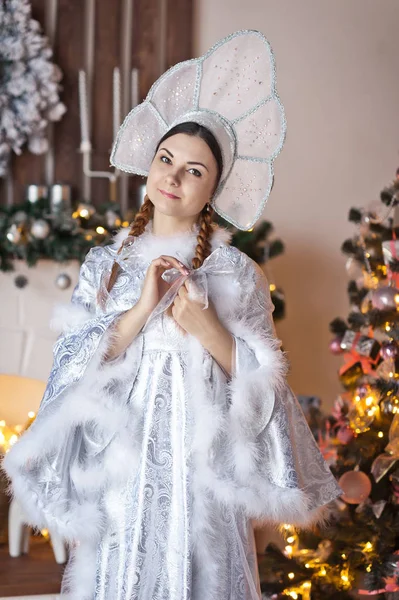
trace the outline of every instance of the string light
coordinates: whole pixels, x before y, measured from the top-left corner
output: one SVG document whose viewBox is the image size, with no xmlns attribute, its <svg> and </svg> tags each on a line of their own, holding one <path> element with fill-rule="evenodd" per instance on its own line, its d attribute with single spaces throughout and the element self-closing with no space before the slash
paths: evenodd
<svg viewBox="0 0 399 600">
<path fill-rule="evenodd" d="M 293 572 L 289 572 L 291 573 L 288 573 L 288 578 L 290 579 L 294 579 L 295 575 Z"/>
<path fill-rule="evenodd" d="M 378 432 L 378 437 L 381 438 L 384 436 L 383 432 L 381 431 Z"/>
</svg>

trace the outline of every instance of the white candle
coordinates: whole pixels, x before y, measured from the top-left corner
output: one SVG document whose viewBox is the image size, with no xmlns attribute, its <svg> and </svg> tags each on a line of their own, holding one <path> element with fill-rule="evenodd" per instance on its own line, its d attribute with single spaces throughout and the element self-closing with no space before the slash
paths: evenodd
<svg viewBox="0 0 399 600">
<path fill-rule="evenodd" d="M 133 108 L 137 106 L 139 102 L 139 87 L 138 70 L 137 68 L 133 68 L 131 74 L 131 107 Z"/>
<path fill-rule="evenodd" d="M 115 67 L 113 73 L 113 135 L 115 139 L 121 123 L 121 84 L 120 71 L 118 67 Z"/>
<path fill-rule="evenodd" d="M 89 127 L 88 109 L 87 100 L 87 93 L 86 74 L 83 70 L 79 70 L 79 112 L 80 116 L 81 138 L 81 146 L 80 148 L 82 152 L 90 150 Z"/>
</svg>

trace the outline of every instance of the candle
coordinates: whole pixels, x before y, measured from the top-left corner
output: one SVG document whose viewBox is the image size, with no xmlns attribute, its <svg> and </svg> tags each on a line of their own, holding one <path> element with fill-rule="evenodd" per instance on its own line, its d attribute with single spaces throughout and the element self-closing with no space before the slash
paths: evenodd
<svg viewBox="0 0 399 600">
<path fill-rule="evenodd" d="M 139 101 L 139 89 L 138 70 L 137 68 L 133 68 L 131 74 L 131 102 L 132 108 L 134 108 L 138 105 Z"/>
<path fill-rule="evenodd" d="M 80 151 L 85 152 L 90 151 L 91 147 L 89 136 L 89 119 L 88 115 L 87 94 L 86 74 L 84 70 L 79 70 L 79 112 L 80 116 L 81 138 L 81 142 Z"/>
<path fill-rule="evenodd" d="M 113 73 L 113 134 L 114 140 L 120 127 L 121 119 L 121 84 L 120 71 L 118 67 L 115 67 Z"/>
</svg>

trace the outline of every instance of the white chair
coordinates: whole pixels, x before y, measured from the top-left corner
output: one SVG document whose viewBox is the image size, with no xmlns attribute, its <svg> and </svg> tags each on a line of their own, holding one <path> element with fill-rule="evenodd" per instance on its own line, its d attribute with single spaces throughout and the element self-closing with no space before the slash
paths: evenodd
<svg viewBox="0 0 399 600">
<path fill-rule="evenodd" d="M 19 503 L 14 499 L 12 499 L 9 509 L 8 525 L 9 547 L 9 553 L 11 557 L 18 557 L 22 554 L 27 554 L 29 550 L 30 532 L 30 527 L 26 525 L 26 519 Z M 67 554 L 66 547 L 62 539 L 57 535 L 53 533 L 50 538 L 56 562 L 59 564 L 64 564 L 67 559 Z"/>
<path fill-rule="evenodd" d="M 45 383 L 38 380 L 15 375 L 0 374 L 0 388 L 1 410 L 0 419 L 4 419 L 9 426 L 21 425 L 25 424 L 28 418 L 28 412 L 32 411 L 36 412 L 38 408 L 45 389 Z M 18 502 L 13 498 L 9 508 L 8 524 L 9 544 L 9 553 L 11 557 L 17 557 L 24 553 L 28 553 L 29 547 L 30 527 L 26 525 L 26 519 Z M 60 537 L 49 532 L 55 558 L 57 564 L 65 564 L 67 557 L 66 546 Z"/>
</svg>

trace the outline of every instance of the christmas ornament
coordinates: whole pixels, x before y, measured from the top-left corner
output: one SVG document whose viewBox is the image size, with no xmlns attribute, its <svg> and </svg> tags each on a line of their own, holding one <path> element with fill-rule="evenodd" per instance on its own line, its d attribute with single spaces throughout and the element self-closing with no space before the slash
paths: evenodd
<svg viewBox="0 0 399 600">
<path fill-rule="evenodd" d="M 62 290 L 64 290 L 70 287 L 72 281 L 70 276 L 66 273 L 62 273 L 57 276 L 57 277 L 55 282 L 57 287 Z"/>
<path fill-rule="evenodd" d="M 375 410 L 372 409 L 365 405 L 364 401 L 360 401 L 349 411 L 348 416 L 349 425 L 355 433 L 364 433 L 369 429 L 375 418 Z M 358 405 L 362 404 L 362 406 Z"/>
<path fill-rule="evenodd" d="M 344 490 L 344 494 L 340 497 L 349 504 L 358 504 L 366 500 L 370 493 L 372 488 L 370 479 L 364 472 L 353 470 L 345 473 L 341 476 L 338 482 L 340 487 Z"/>
<path fill-rule="evenodd" d="M 26 212 L 22 210 L 19 210 L 13 214 L 12 219 L 13 223 L 17 225 L 21 225 L 26 223 L 28 219 L 28 216 Z"/>
<path fill-rule="evenodd" d="M 49 223 L 43 219 L 36 219 L 31 226 L 31 227 L 30 231 L 33 237 L 39 240 L 42 240 L 46 239 L 49 234 L 51 229 Z"/>
<path fill-rule="evenodd" d="M 8 230 L 6 234 L 7 240 L 12 243 L 14 244 L 18 244 L 21 240 L 22 236 L 20 229 L 18 228 L 16 224 L 13 224 Z"/>
<path fill-rule="evenodd" d="M 342 384 L 346 389 L 350 389 L 355 387 L 360 378 L 364 376 L 365 374 L 362 363 L 359 361 L 343 365 L 339 371 L 339 378 Z"/>
<path fill-rule="evenodd" d="M 399 301 L 399 291 L 396 287 L 385 286 L 372 291 L 371 300 L 373 307 L 379 310 L 389 310 L 397 308 Z"/>
<path fill-rule="evenodd" d="M 380 345 L 377 340 L 348 329 L 345 333 L 341 341 L 341 349 L 347 352 L 352 351 L 367 357 L 372 361 L 376 361 L 378 359 L 380 350 Z"/>
<path fill-rule="evenodd" d="M 343 353 L 343 348 L 342 350 L 341 343 L 342 339 L 341 337 L 337 337 L 330 341 L 329 348 L 333 355 L 339 355 Z"/>
<path fill-rule="evenodd" d="M 388 342 L 383 342 L 381 348 L 381 355 L 383 359 L 397 358 L 398 354 L 398 350 L 399 350 L 397 343 L 392 340 Z"/>
<path fill-rule="evenodd" d="M 28 280 L 26 276 L 22 275 L 19 275 L 15 277 L 14 282 L 15 286 L 20 289 L 23 289 L 28 284 Z"/>
</svg>

